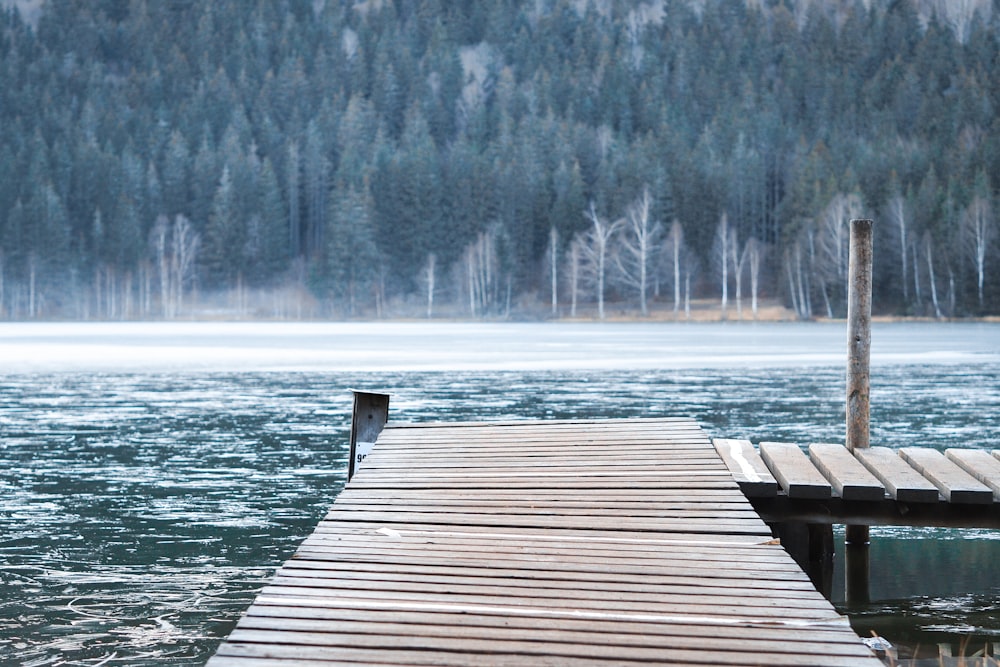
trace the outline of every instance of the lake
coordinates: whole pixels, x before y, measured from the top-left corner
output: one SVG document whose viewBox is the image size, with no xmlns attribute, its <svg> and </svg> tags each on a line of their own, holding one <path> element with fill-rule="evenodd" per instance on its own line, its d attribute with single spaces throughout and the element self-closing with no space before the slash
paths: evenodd
<svg viewBox="0 0 1000 667">
<path fill-rule="evenodd" d="M 329 507 L 344 482 L 352 388 L 391 392 L 391 420 L 402 422 L 524 418 L 691 416 L 711 435 L 803 443 L 843 440 L 846 327 L 841 323 L 707 324 L 529 323 L 407 323 L 252 323 L 0 324 L 0 664 L 197 665 L 206 661 L 277 565 L 287 558 Z M 872 336 L 872 444 L 1000 448 L 1000 325 L 979 323 L 877 323 Z M 895 641 L 916 644 L 1000 641 L 1000 536 L 987 531 L 959 531 L 873 528 L 871 604 L 847 609 L 841 588 L 833 598 L 862 635 L 873 629 Z"/>
</svg>

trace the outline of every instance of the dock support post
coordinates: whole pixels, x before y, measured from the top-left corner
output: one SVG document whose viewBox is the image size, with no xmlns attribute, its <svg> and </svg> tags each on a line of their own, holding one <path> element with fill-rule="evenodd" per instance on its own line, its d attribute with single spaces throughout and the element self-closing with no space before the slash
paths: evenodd
<svg viewBox="0 0 1000 667">
<path fill-rule="evenodd" d="M 872 231 L 873 221 L 869 219 L 852 219 L 850 223 L 849 283 L 848 304 L 848 356 L 847 377 L 846 444 L 849 451 L 860 448 L 868 448 L 870 443 L 870 356 L 871 334 L 872 266 Z M 869 540 L 869 526 L 855 526 L 847 525 L 846 537 L 848 544 L 867 544 Z"/>
<path fill-rule="evenodd" d="M 845 599 L 848 606 L 863 606 L 870 603 L 870 558 L 869 545 L 865 543 L 847 543 L 845 551 Z"/>
<path fill-rule="evenodd" d="M 834 549 L 832 524 L 818 524 L 793 521 L 777 523 L 772 525 L 775 535 L 780 541 L 783 548 L 802 569 L 819 592 L 831 600 L 833 589 L 833 571 Z"/>
<path fill-rule="evenodd" d="M 872 219 L 853 219 L 850 223 L 848 316 L 848 346 L 846 432 L 846 447 L 851 451 L 861 448 L 868 448 L 870 444 L 870 365 L 872 274 Z M 848 604 L 866 604 L 869 600 L 869 579 L 870 575 L 869 550 L 869 527 L 865 525 L 846 525 L 845 591 Z"/>
<path fill-rule="evenodd" d="M 383 429 L 388 419 L 389 395 L 354 390 L 349 459 L 348 464 L 348 482 L 353 476 L 357 467 L 370 452 L 378 436 Z"/>
</svg>

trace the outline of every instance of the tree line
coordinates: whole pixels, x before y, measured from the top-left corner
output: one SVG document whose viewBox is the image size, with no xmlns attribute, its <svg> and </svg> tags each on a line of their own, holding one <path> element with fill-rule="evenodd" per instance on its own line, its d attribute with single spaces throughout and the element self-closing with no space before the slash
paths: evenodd
<svg viewBox="0 0 1000 667">
<path fill-rule="evenodd" d="M 67 0 L 48 3 L 31 23 L 9 4 L 0 13 L 0 318 L 350 317 L 393 316 L 605 316 L 606 304 L 640 315 L 664 308 L 681 317 L 693 298 L 715 298 L 723 309 L 756 313 L 759 298 L 777 299 L 803 318 L 845 314 L 848 221 L 852 216 L 876 219 L 875 308 L 881 312 L 944 317 L 1000 313 L 998 194 L 1000 167 L 999 13 L 990 2 L 756 0 L 752 1 L 468 0 L 219 0 Z"/>
</svg>

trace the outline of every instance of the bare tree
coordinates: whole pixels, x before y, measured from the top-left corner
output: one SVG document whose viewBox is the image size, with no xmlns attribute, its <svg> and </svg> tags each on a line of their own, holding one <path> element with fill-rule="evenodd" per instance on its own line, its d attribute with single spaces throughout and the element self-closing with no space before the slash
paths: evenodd
<svg viewBox="0 0 1000 667">
<path fill-rule="evenodd" d="M 732 239 L 729 227 L 727 214 L 723 213 L 717 226 L 714 247 L 714 258 L 721 277 L 721 319 L 725 320 L 727 316 L 729 249 Z"/>
<path fill-rule="evenodd" d="M 550 227 L 548 254 L 549 256 L 549 266 L 551 290 L 551 309 L 553 317 L 558 315 L 558 243 L 559 239 L 558 232 L 554 225 Z"/>
<path fill-rule="evenodd" d="M 200 239 L 189 220 L 184 215 L 177 215 L 172 225 L 165 215 L 159 215 L 151 231 L 151 242 L 158 274 L 160 290 L 160 305 L 163 316 L 168 319 L 176 317 L 183 305 L 184 288 L 194 280 L 195 264 L 200 243 Z"/>
<path fill-rule="evenodd" d="M 836 296 L 839 302 L 846 304 L 846 294 L 848 275 L 849 219 L 859 217 L 862 209 L 859 195 L 838 193 L 831 200 L 818 220 L 818 233 L 816 239 L 816 253 L 815 274 L 819 280 L 827 311 L 828 317 L 833 317 L 833 306 L 831 301 L 830 284 L 834 285 L 837 291 Z"/>
<path fill-rule="evenodd" d="M 751 284 L 751 307 L 753 319 L 756 319 L 758 315 L 758 305 L 759 281 L 761 264 L 765 251 L 764 245 L 755 237 L 751 237 L 747 242 L 743 255 L 745 259 L 749 264 Z"/>
<path fill-rule="evenodd" d="M 918 305 L 922 303 L 922 293 L 920 280 L 918 243 L 914 240 L 911 244 L 910 256 L 912 261 L 912 272 L 914 283 L 914 288 L 915 300 Z"/>
<path fill-rule="evenodd" d="M 666 246 L 671 258 L 673 279 L 674 297 L 673 310 L 675 318 L 679 311 L 681 291 L 681 261 L 682 249 L 684 242 L 684 237 L 683 228 L 679 220 L 675 219 L 671 225 Z"/>
<path fill-rule="evenodd" d="M 184 288 L 193 281 L 195 274 L 195 264 L 200 243 L 199 235 L 195 231 L 190 221 L 184 215 L 176 215 L 171 234 L 171 251 L 170 264 L 172 275 L 170 282 L 172 297 L 172 304 L 173 314 L 177 314 L 182 310 L 183 302 Z"/>
<path fill-rule="evenodd" d="M 812 240 L 814 236 L 811 224 L 807 225 L 801 232 L 793 245 L 785 250 L 784 261 L 793 308 L 800 319 L 807 319 L 812 317 L 811 291 L 808 271 L 803 270 L 803 254 L 808 251 L 811 256 L 813 244 Z"/>
<path fill-rule="evenodd" d="M 799 249 L 798 244 L 793 245 L 795 246 L 785 248 L 784 255 L 784 264 L 788 286 L 789 295 L 792 303 L 792 307 L 798 317 L 802 318 L 802 312 L 797 287 L 795 280 L 794 263 L 794 256 Z"/>
<path fill-rule="evenodd" d="M 498 304 L 499 294 L 499 261 L 496 246 L 498 232 L 496 226 L 484 231 L 479 233 L 475 241 L 468 245 L 463 255 L 463 262 L 470 307 L 470 311 L 473 317 L 482 317 Z"/>
<path fill-rule="evenodd" d="M 433 310 L 435 291 L 436 265 L 436 255 L 433 253 L 428 253 L 425 264 L 422 271 L 422 280 L 426 289 L 427 301 L 427 319 L 433 318 Z"/>
<path fill-rule="evenodd" d="M 639 199 L 629 206 L 624 221 L 620 223 L 623 231 L 619 236 L 619 252 L 615 253 L 615 262 L 623 282 L 637 290 L 640 304 L 640 311 L 643 316 L 648 315 L 647 295 L 650 271 L 655 249 L 660 242 L 663 232 L 662 223 L 650 221 L 652 201 L 647 186 Z"/>
<path fill-rule="evenodd" d="M 936 318 L 940 319 L 942 316 L 939 305 L 936 287 L 936 281 L 932 254 L 933 248 L 933 242 L 929 232 L 925 232 L 923 239 L 923 243 L 928 272 L 933 307 Z"/>
<path fill-rule="evenodd" d="M 901 279 L 904 304 L 909 301 L 908 256 L 908 226 L 909 218 L 905 201 L 902 195 L 897 193 L 891 197 L 888 203 L 888 216 L 896 235 L 899 245 L 901 268 Z"/>
<path fill-rule="evenodd" d="M 984 296 L 984 280 L 987 255 L 987 251 L 993 241 L 996 234 L 993 215 L 989 200 L 984 197 L 977 195 L 963 212 L 961 218 L 961 229 L 965 247 L 973 262 L 977 278 L 977 292 L 979 307 L 983 308 Z"/>
<path fill-rule="evenodd" d="M 139 277 L 139 290 L 140 312 L 144 318 L 152 314 L 152 284 L 153 272 L 148 259 L 143 258 L 138 265 Z"/>
<path fill-rule="evenodd" d="M 570 316 L 575 318 L 577 314 L 577 308 L 582 259 L 582 251 L 581 249 L 582 241 L 578 236 L 573 239 L 567 251 L 569 268 L 570 280 L 571 303 Z"/>
<path fill-rule="evenodd" d="M 583 262 L 581 267 L 585 276 L 589 277 L 595 288 L 595 294 L 598 305 L 598 318 L 605 319 L 604 305 L 607 259 L 610 242 L 622 224 L 622 219 L 612 222 L 601 218 L 596 211 L 592 201 L 589 208 L 585 214 L 592 224 L 591 228 L 580 236 L 580 249 Z"/>
<path fill-rule="evenodd" d="M 157 217 L 151 232 L 151 240 L 159 278 L 161 307 L 164 318 L 168 318 L 172 316 L 170 309 L 170 263 L 168 252 L 167 242 L 169 231 L 169 220 L 164 214 Z"/>
<path fill-rule="evenodd" d="M 687 253 L 687 256 L 682 259 L 684 270 L 684 301 L 685 319 L 690 320 L 691 314 L 690 304 L 691 286 L 692 277 L 697 273 L 699 266 L 697 258 L 691 253 Z"/>
<path fill-rule="evenodd" d="M 730 255 L 734 273 L 735 285 L 735 295 L 738 319 L 742 320 L 742 279 L 748 256 L 745 246 L 744 251 L 740 253 L 738 235 L 736 228 L 730 228 L 730 241 L 729 245 Z"/>
</svg>

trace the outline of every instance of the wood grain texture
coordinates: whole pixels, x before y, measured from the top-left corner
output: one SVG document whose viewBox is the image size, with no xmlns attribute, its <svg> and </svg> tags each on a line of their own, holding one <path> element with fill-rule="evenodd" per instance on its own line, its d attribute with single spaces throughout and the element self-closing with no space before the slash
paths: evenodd
<svg viewBox="0 0 1000 667">
<path fill-rule="evenodd" d="M 787 495 L 791 498 L 814 499 L 826 499 L 832 496 L 832 486 L 797 445 L 786 443 L 762 442 L 759 446 L 762 458 Z"/>
<path fill-rule="evenodd" d="M 857 459 L 884 484 L 891 496 L 899 502 L 933 503 L 938 501 L 939 495 L 937 487 L 901 458 L 896 450 L 885 447 L 871 447 L 867 449 L 855 450 L 854 454 Z"/>
<path fill-rule="evenodd" d="M 985 450 L 978 450 L 951 448 L 944 451 L 946 457 L 955 463 L 977 480 L 993 490 L 995 501 L 1000 501 L 1000 461 L 992 456 Z"/>
<path fill-rule="evenodd" d="M 837 444 L 814 443 L 809 445 L 809 453 L 811 461 L 830 482 L 836 495 L 846 500 L 881 501 L 885 494 L 885 488 L 844 446 Z"/>
<path fill-rule="evenodd" d="M 971 504 L 991 504 L 993 500 L 993 491 L 970 475 L 938 451 L 930 448 L 907 447 L 900 449 L 900 456 L 937 487 L 941 494 L 948 502 Z"/>
<path fill-rule="evenodd" d="M 777 494 L 778 483 L 762 459 L 749 440 L 729 439 L 714 439 L 712 443 L 746 497 L 772 497 Z"/>
</svg>

